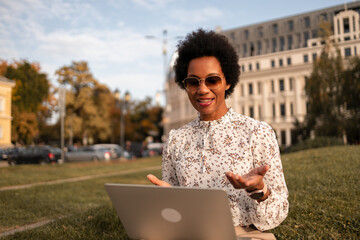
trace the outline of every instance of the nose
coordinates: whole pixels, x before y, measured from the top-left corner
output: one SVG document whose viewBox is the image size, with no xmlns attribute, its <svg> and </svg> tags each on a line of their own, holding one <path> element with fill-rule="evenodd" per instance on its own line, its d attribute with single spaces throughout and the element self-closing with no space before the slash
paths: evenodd
<svg viewBox="0 0 360 240">
<path fill-rule="evenodd" d="M 208 87 L 205 85 L 205 81 L 200 81 L 200 84 L 198 88 L 197 89 L 197 93 L 200 94 L 205 94 L 209 92 L 210 91 Z"/>
</svg>

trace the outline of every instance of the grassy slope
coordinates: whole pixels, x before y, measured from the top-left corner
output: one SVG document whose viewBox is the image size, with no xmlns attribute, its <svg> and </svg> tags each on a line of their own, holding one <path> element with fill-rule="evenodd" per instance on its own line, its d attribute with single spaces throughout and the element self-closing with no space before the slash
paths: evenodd
<svg viewBox="0 0 360 240">
<path fill-rule="evenodd" d="M 278 239 L 359 239 L 360 219 L 359 205 L 360 199 L 359 173 L 360 165 L 360 146 L 347 146 L 316 149 L 283 155 L 282 158 L 285 175 L 290 194 L 290 210 L 288 218 L 277 228 L 272 231 Z M 128 239 L 104 190 L 103 183 L 110 182 L 145 183 L 146 172 L 121 176 L 95 179 L 81 182 L 61 184 L 52 186 L 40 186 L 29 189 L 1 192 L 0 197 L 1 206 L 8 206 L 6 210 L 0 210 L 0 231 L 12 227 L 64 215 L 71 215 L 71 216 L 39 228 L 9 236 L 3 239 Z M 160 171 L 156 171 L 156 175 L 160 176 Z"/>
</svg>

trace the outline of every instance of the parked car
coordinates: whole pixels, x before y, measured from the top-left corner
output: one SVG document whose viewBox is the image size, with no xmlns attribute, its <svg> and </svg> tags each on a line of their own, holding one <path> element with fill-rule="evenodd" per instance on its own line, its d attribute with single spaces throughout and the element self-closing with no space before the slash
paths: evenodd
<svg viewBox="0 0 360 240">
<path fill-rule="evenodd" d="M 157 156 L 162 154 L 164 143 L 150 143 L 147 145 L 147 149 L 144 152 L 144 156 Z"/>
<path fill-rule="evenodd" d="M 13 154 L 15 154 L 20 151 L 20 148 L 16 147 L 11 148 L 1 149 L 0 153 L 1 155 L 1 159 L 6 161 L 8 160 L 10 155 Z"/>
<path fill-rule="evenodd" d="M 57 163 L 61 158 L 61 150 L 58 148 L 45 145 L 43 146 L 33 146 L 27 147 L 18 151 L 15 151 L 10 154 L 8 158 L 8 165 L 23 164 L 21 163 L 26 164 L 37 163 L 41 164 L 52 163 Z"/>
<path fill-rule="evenodd" d="M 67 152 L 65 157 L 65 161 L 69 162 L 76 161 L 107 161 L 111 159 L 111 152 L 110 148 L 98 147 L 90 146 L 86 146 L 80 148 L 73 151 Z"/>
<path fill-rule="evenodd" d="M 94 148 L 104 148 L 109 149 L 110 153 L 111 160 L 112 159 L 117 159 L 121 157 L 123 151 L 121 146 L 117 144 L 104 143 L 102 144 L 93 144 Z"/>
</svg>

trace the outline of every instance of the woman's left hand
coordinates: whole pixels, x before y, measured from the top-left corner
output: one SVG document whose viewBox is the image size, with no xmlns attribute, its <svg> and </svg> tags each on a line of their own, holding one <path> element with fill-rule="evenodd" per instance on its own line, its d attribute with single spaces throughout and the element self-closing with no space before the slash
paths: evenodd
<svg viewBox="0 0 360 240">
<path fill-rule="evenodd" d="M 235 189 L 246 189 L 250 191 L 263 189 L 264 185 L 263 178 L 267 171 L 269 170 L 270 166 L 268 165 L 264 165 L 253 169 L 248 173 L 241 176 L 233 173 L 232 172 L 228 172 L 227 171 L 226 176 Z"/>
</svg>

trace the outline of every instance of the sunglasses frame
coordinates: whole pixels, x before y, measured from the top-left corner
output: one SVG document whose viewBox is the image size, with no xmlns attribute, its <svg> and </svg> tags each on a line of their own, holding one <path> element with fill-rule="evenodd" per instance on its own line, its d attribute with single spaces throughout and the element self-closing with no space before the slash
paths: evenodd
<svg viewBox="0 0 360 240">
<path fill-rule="evenodd" d="M 216 90 L 220 88 L 221 84 L 216 88 L 209 88 L 206 84 L 206 79 L 210 78 L 216 76 L 214 77 L 219 77 L 222 84 L 223 77 L 222 77 L 219 75 L 212 75 L 210 76 L 209 76 L 205 78 L 199 78 L 195 76 L 187 77 L 182 81 L 182 83 L 184 87 L 187 91 L 189 91 L 187 87 L 186 86 L 185 81 L 190 78 L 192 78 L 197 79 L 199 84 L 198 85 L 196 88 L 196 89 L 200 87 L 202 81 L 203 81 L 206 87 L 210 90 Z"/>
</svg>

